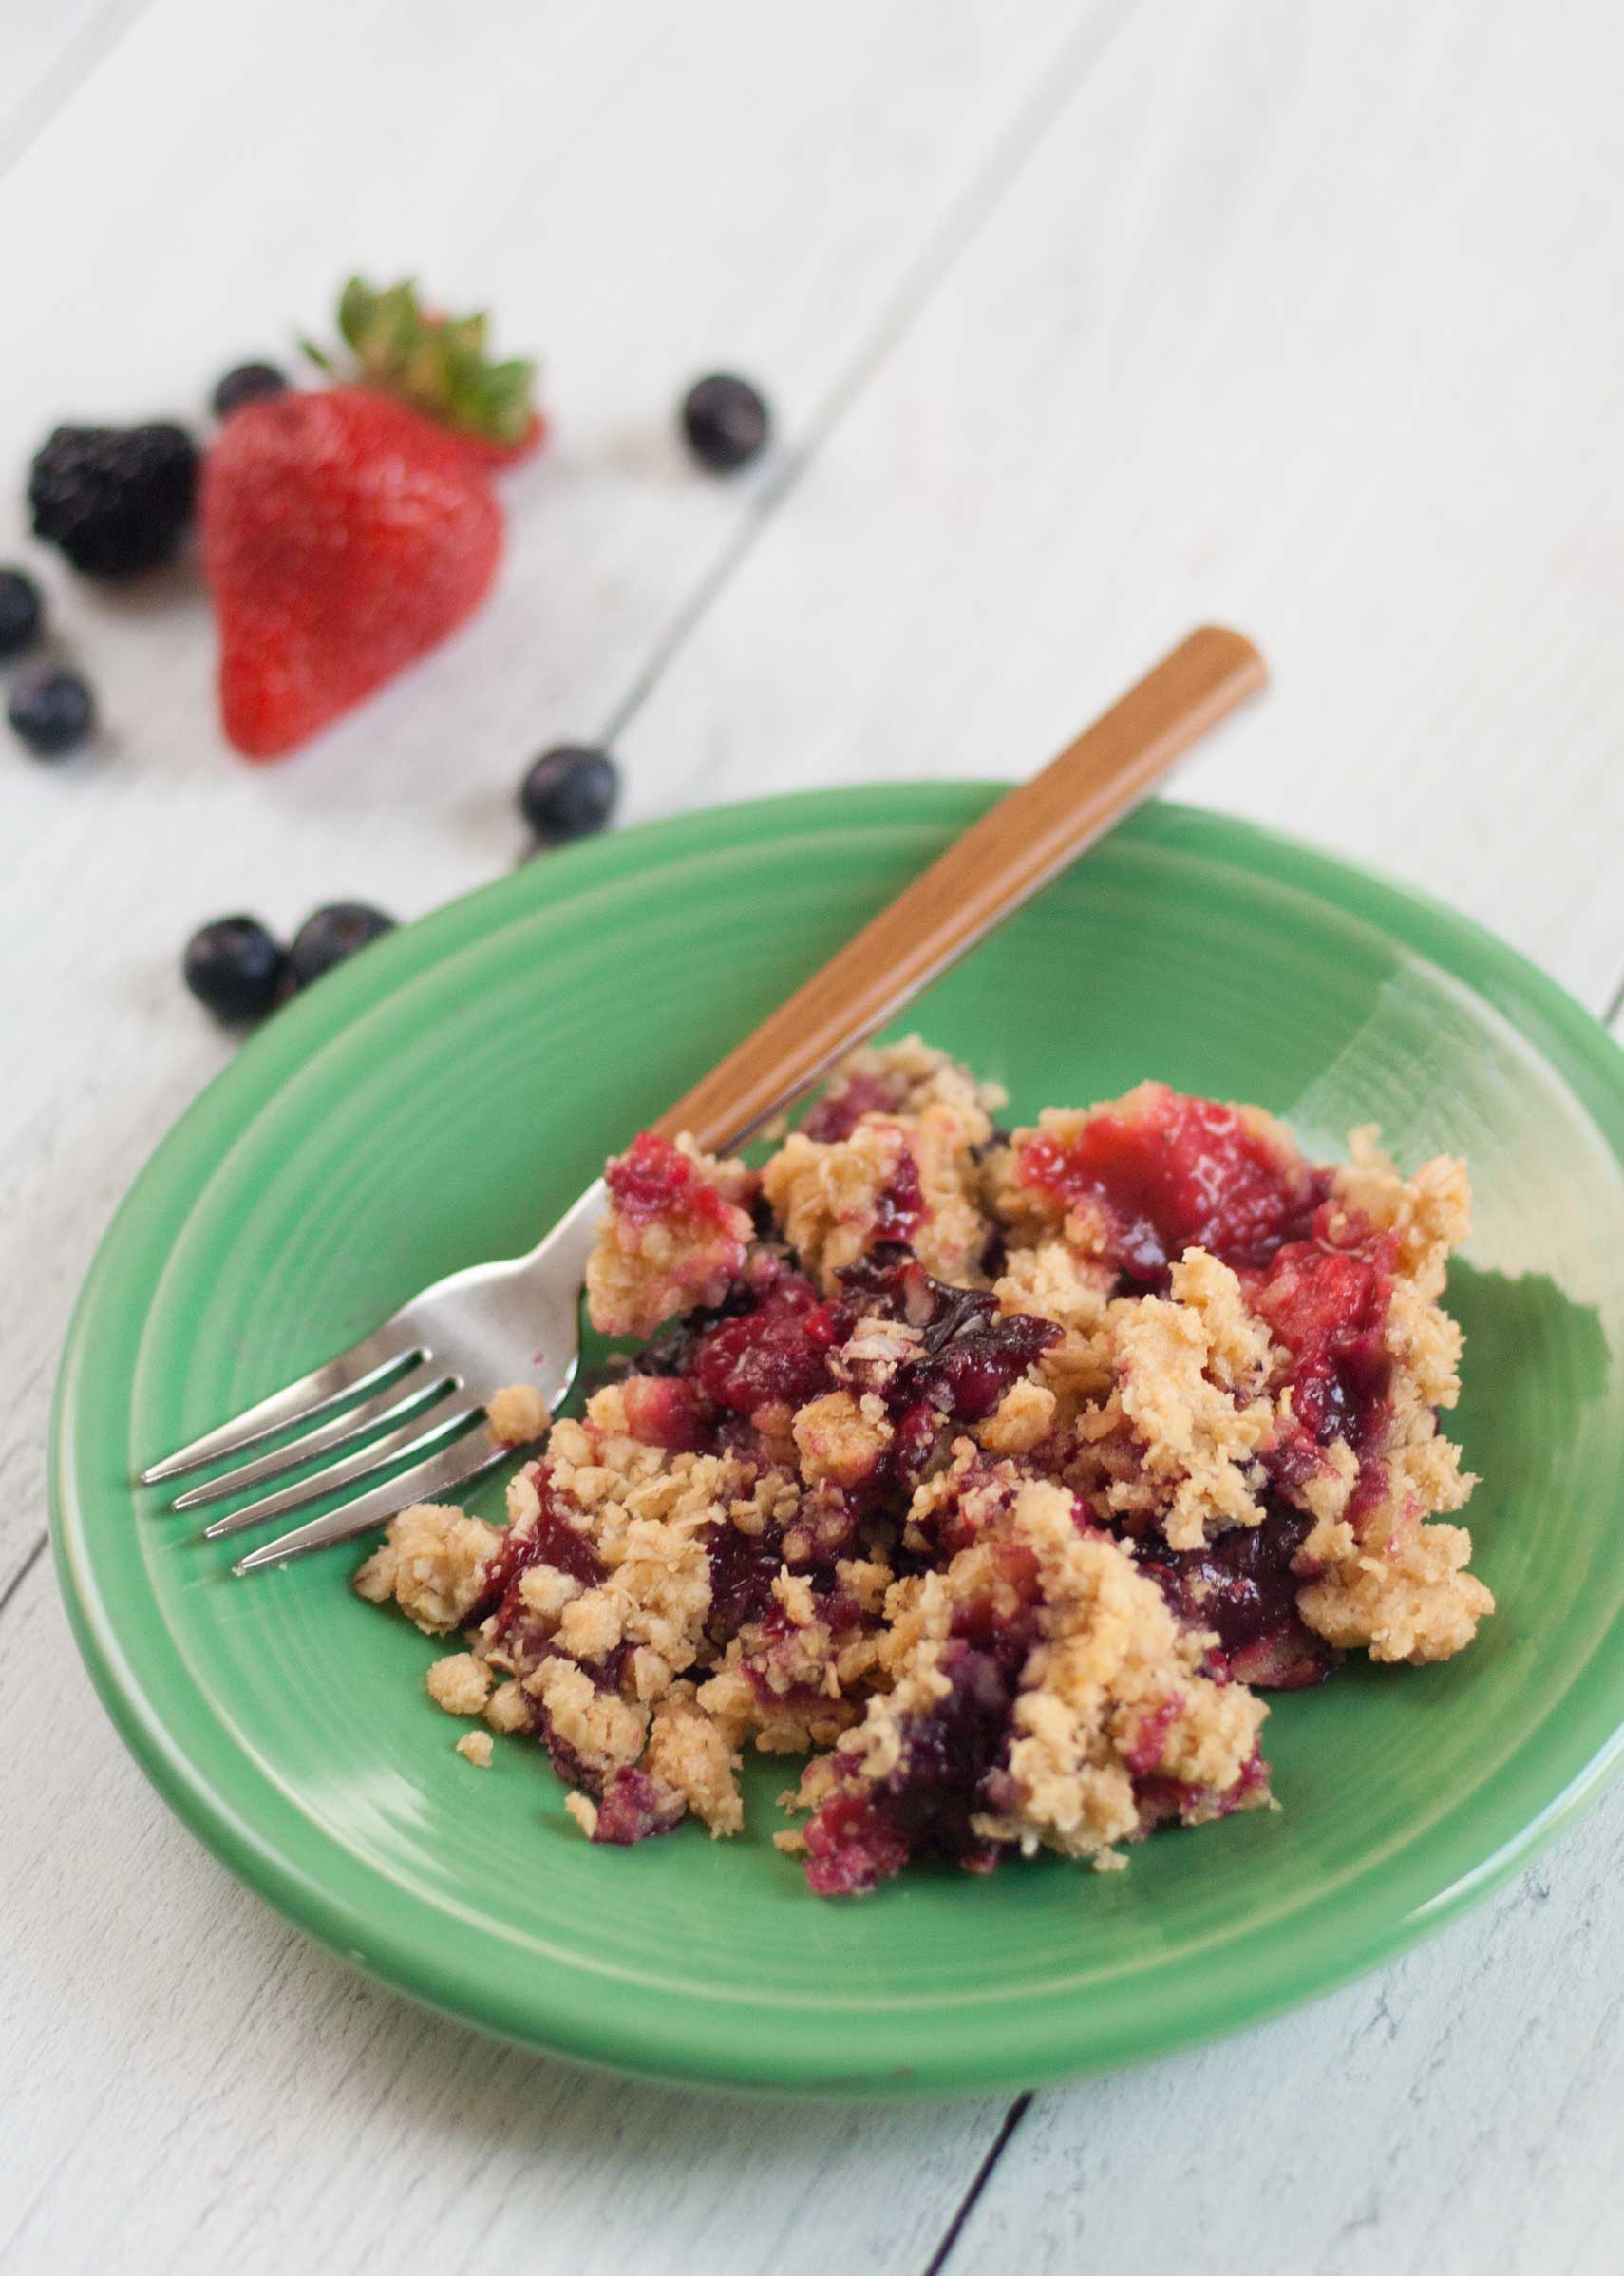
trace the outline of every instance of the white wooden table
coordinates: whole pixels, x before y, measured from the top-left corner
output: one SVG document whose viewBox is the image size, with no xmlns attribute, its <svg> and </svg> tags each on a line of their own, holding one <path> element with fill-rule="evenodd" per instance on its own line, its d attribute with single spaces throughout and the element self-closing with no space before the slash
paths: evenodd
<svg viewBox="0 0 1624 2276">
<path fill-rule="evenodd" d="M 1248 2270 L 1255 2276 L 1589 2275 L 1624 2267 L 1624 1791 L 1616 1790 L 1510 1889 L 1385 1974 L 1237 2041 L 1115 2078 L 951 2109 L 785 2109 L 628 2088 L 493 2048 L 354 1978 L 232 1882 L 170 1818 L 123 1754 L 75 1660 L 43 1545 L 46 1400 L 71 1299 L 104 1222 L 145 1152 L 227 1053 L 175 976 L 192 924 L 241 905 L 288 925 L 317 901 L 356 894 L 409 917 L 500 871 L 519 850 L 510 793 L 525 758 L 552 740 L 612 735 L 629 768 L 629 818 L 816 782 L 1028 771 L 1190 621 L 1227 616 L 1267 648 L 1276 692 L 1188 768 L 1182 792 L 1334 844 L 1426 885 L 1501 931 L 1605 1016 L 1624 991 L 1624 166 L 1617 11 L 1493 0 L 831 0 L 795 10 L 733 0 L 604 8 L 591 0 L 9 0 L 0 13 L 0 227 L 7 315 L 0 460 L 15 468 L 56 419 L 196 410 L 217 370 L 320 318 L 345 269 L 418 273 L 447 295 L 492 299 L 512 344 L 544 349 L 557 446 L 511 484 L 513 554 L 500 592 L 468 635 L 289 766 L 245 768 L 213 728 L 207 616 L 188 585 L 100 599 L 45 564 L 62 627 L 100 687 L 110 731 L 97 759 L 51 769 L 0 752 L 4 1364 L 0 1512 L 0 2265 L 9 2269 L 757 2271 Z M 670 414 L 686 380 L 721 363 L 760 375 L 782 421 L 772 463 L 723 485 L 684 465 Z M 28 553 L 8 475 L 0 560 Z"/>
</svg>

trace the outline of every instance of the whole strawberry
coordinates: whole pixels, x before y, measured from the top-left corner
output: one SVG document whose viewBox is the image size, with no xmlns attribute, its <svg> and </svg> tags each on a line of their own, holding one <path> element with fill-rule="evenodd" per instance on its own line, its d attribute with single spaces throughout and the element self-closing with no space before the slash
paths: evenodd
<svg viewBox="0 0 1624 2276">
<path fill-rule="evenodd" d="M 201 507 L 204 567 L 214 595 L 220 639 L 219 681 L 223 726 L 232 744 L 255 760 L 290 751 L 450 634 L 482 599 L 500 560 L 503 522 L 488 475 L 538 446 L 545 428 L 531 401 L 534 365 L 488 356 L 486 317 L 447 318 L 423 309 L 410 282 L 377 291 L 353 278 L 341 295 L 338 327 L 352 359 L 340 370 L 323 351 L 308 351 L 335 383 L 312 392 L 262 393 L 227 409 L 204 467 Z"/>
<path fill-rule="evenodd" d="M 221 717 L 229 741 L 252 759 L 274 758 L 293 749 L 448 635 L 480 603 L 494 578 L 502 543 L 502 518 L 487 477 L 459 440 L 398 402 L 367 389 L 341 388 L 259 398 L 228 417 L 206 461 L 202 492 L 203 560 L 218 619 Z"/>
</svg>

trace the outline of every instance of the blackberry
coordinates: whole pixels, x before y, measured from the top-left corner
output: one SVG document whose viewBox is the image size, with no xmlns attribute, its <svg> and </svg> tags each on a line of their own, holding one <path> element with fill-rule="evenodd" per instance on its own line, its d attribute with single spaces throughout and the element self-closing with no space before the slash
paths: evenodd
<svg viewBox="0 0 1624 2276">
<path fill-rule="evenodd" d="M 770 415 L 765 399 L 749 382 L 735 375 L 717 373 L 700 379 L 689 390 L 682 404 L 681 422 L 689 446 L 700 463 L 712 471 L 728 472 L 753 460 L 765 446 L 770 428 Z"/>
<path fill-rule="evenodd" d="M 206 923 L 193 936 L 184 952 L 182 970 L 186 986 L 202 1004 L 223 1021 L 236 1022 L 257 1017 L 270 1011 L 277 1001 L 287 963 L 285 953 L 265 926 L 254 918 L 238 914 Z"/>
<path fill-rule="evenodd" d="M 620 793 L 619 767 L 609 753 L 596 748 L 563 745 L 547 750 L 531 765 L 520 785 L 518 800 L 524 818 L 538 839 L 549 844 L 560 844 L 602 829 L 608 822 Z"/>
<path fill-rule="evenodd" d="M 94 724 L 95 709 L 90 690 L 82 676 L 66 669 L 48 668 L 28 673 L 13 686 L 7 715 L 13 731 L 37 757 L 55 758 L 70 750 L 88 737 Z"/>
<path fill-rule="evenodd" d="M 40 630 L 43 613 L 41 596 L 33 580 L 19 570 L 0 568 L 0 660 L 9 659 L 23 653 L 32 644 Z"/>
<path fill-rule="evenodd" d="M 242 404 L 287 390 L 289 383 L 283 372 L 274 366 L 263 361 L 252 361 L 232 369 L 218 380 L 211 397 L 211 408 L 216 419 L 223 419 Z"/>
<path fill-rule="evenodd" d="M 289 962 L 294 984 L 301 988 L 395 926 L 393 920 L 375 908 L 359 902 L 325 905 L 308 918 L 295 935 L 290 950 Z"/>
<path fill-rule="evenodd" d="M 33 459 L 28 490 L 35 535 L 59 546 L 75 568 L 89 576 L 116 578 L 133 576 L 165 562 L 175 555 L 193 517 L 198 457 L 191 437 L 178 424 L 156 422 L 126 428 L 58 427 Z"/>
</svg>

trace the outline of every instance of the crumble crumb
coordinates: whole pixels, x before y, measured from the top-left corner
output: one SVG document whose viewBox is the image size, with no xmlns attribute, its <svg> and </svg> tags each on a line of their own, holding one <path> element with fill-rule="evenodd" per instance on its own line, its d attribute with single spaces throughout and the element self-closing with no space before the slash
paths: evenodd
<svg viewBox="0 0 1624 2276">
<path fill-rule="evenodd" d="M 598 1813 L 596 1805 L 584 1793 L 575 1790 L 566 1796 L 565 1809 L 590 1843 L 596 1832 Z"/>
<path fill-rule="evenodd" d="M 1496 1608 L 1490 1591 L 1464 1568 L 1472 1548 L 1469 1535 L 1460 1527 L 1437 1523 L 1411 1527 L 1384 1554 L 1354 1554 L 1302 1590 L 1298 1604 L 1309 1626 L 1341 1648 L 1367 1647 L 1372 1660 L 1421 1664 L 1452 1657 L 1472 1641 L 1481 1620 Z"/>
<path fill-rule="evenodd" d="M 844 1140 L 823 1143 L 793 1131 L 763 1171 L 763 1192 L 797 1255 L 828 1294 L 838 1290 L 840 1273 L 855 1264 L 877 1237 L 885 1197 L 909 1178 L 917 1187 L 918 1174 L 903 1127 L 897 1120 L 864 1120 Z"/>
<path fill-rule="evenodd" d="M 476 1716 L 483 1712 L 493 1684 L 490 1668 L 467 1652 L 448 1656 L 433 1663 L 426 1673 L 426 1686 L 432 1699 L 446 1713 L 460 1716 Z"/>
<path fill-rule="evenodd" d="M 968 1069 L 915 1034 L 886 1045 L 860 1047 L 843 1060 L 831 1078 L 822 1103 L 812 1118 L 855 1122 L 867 1112 L 917 1113 L 935 1103 L 948 1106 L 976 1129 L 976 1143 L 983 1144 L 991 1136 L 992 1116 L 1008 1103 L 1008 1093 L 1000 1084 L 976 1080 Z"/>
<path fill-rule="evenodd" d="M 1379 1129 L 1370 1124 L 1353 1131 L 1349 1140 L 1350 1163 L 1332 1172 L 1332 1185 L 1337 1201 L 1379 1230 L 1395 1235 L 1399 1268 L 1425 1300 L 1443 1293 L 1448 1253 L 1467 1239 L 1470 1229 L 1470 1188 L 1465 1165 L 1456 1157 L 1439 1156 L 1425 1164 L 1408 1181 L 1378 1147 Z"/>
<path fill-rule="evenodd" d="M 804 1575 L 791 1575 L 786 1568 L 782 1568 L 771 1583 L 771 1592 L 792 1627 L 807 1627 L 816 1620 L 816 1601 L 810 1579 Z"/>
<path fill-rule="evenodd" d="M 577 1576 L 547 1564 L 538 1564 L 521 1573 L 516 1584 L 524 1608 L 542 1620 L 557 1621 L 568 1606 L 582 1595 L 584 1584 Z"/>
<path fill-rule="evenodd" d="M 993 1230 L 983 1202 L 979 1149 L 991 1132 L 987 1117 L 980 1108 L 938 1099 L 928 1104 L 903 1128 L 917 1173 L 926 1216 L 913 1238 L 914 1250 L 927 1270 L 939 1279 L 958 1284 L 976 1284 L 982 1280 L 981 1265 Z"/>
<path fill-rule="evenodd" d="M 564 1659 L 548 1659 L 525 1682 L 525 1688 L 541 1707 L 557 1740 L 599 1778 L 635 1763 L 642 1751 L 648 1729 L 648 1712 L 614 1693 L 597 1689 L 584 1670 Z"/>
<path fill-rule="evenodd" d="M 1135 1477 L 1114 1480 L 1106 1491 L 1110 1507 L 1126 1512 L 1157 1508 L 1167 1542 L 1175 1550 L 1200 1548 L 1215 1526 L 1256 1526 L 1262 1519 L 1262 1474 L 1256 1459 L 1274 1424 L 1272 1406 L 1259 1396 L 1239 1404 L 1236 1366 L 1253 1382 L 1260 1381 L 1269 1348 L 1268 1332 L 1256 1322 L 1239 1323 L 1240 1293 L 1234 1274 L 1198 1250 L 1172 1271 L 1173 1298 L 1123 1299 L 1109 1309 L 1115 1389 L 1100 1417 L 1132 1435 L 1137 1458 Z"/>
<path fill-rule="evenodd" d="M 505 1735 L 527 1731 L 534 1726 L 532 1709 L 520 1683 L 511 1678 L 499 1685 L 486 1701 L 483 1711 L 484 1718 L 491 1728 Z"/>
<path fill-rule="evenodd" d="M 484 1569 L 502 1542 L 500 1531 L 453 1507 L 420 1503 L 401 1511 L 388 1525 L 384 1545 L 360 1567 L 352 1582 L 357 1592 L 371 1603 L 394 1602 L 425 1633 L 443 1634 L 459 1626 L 480 1596 Z"/>
<path fill-rule="evenodd" d="M 1035 1839 L 1068 1855 L 1092 1855 L 1142 1831 L 1142 1781 L 1160 1778 L 1178 1790 L 1172 1811 L 1187 1824 L 1267 1800 L 1267 1784 L 1248 1778 L 1267 1706 L 1239 1685 L 1217 1686 L 1199 1672 L 1203 1655 L 1198 1632 L 1180 1628 L 1160 1589 L 1108 1538 L 1077 1532 L 1070 1497 L 1055 1487 L 1029 1486 L 1016 1498 L 1012 1510 L 1014 1536 L 1034 1549 L 1044 1584 L 1043 1637 L 1023 1673 L 1009 1768 L 1012 1790 L 990 1823 L 1001 1838 Z"/>
<path fill-rule="evenodd" d="M 553 1420 L 544 1399 L 535 1386 L 517 1384 L 500 1389 L 491 1397 L 486 1410 L 487 1425 L 492 1437 L 498 1444 L 518 1447 L 544 1437 Z"/>
<path fill-rule="evenodd" d="M 714 1722 L 696 1706 L 693 1686 L 685 1684 L 673 1692 L 653 1716 L 645 1764 L 652 1776 L 677 1792 L 715 1837 L 737 1834 L 744 1823 L 743 1802 L 737 1780 L 740 1757 Z"/>
<path fill-rule="evenodd" d="M 844 1488 L 859 1486 L 876 1472 L 894 1435 L 882 1400 L 871 1392 L 859 1400 L 846 1391 L 835 1391 L 809 1402 L 794 1417 L 793 1436 L 800 1452 L 802 1476 L 813 1485 L 826 1478 Z"/>
<path fill-rule="evenodd" d="M 981 1447 L 997 1455 L 1021 1455 L 1029 1452 L 1049 1433 L 1054 1421 L 1058 1401 L 1053 1391 L 1041 1384 L 1024 1380 L 1011 1385 L 992 1415 L 976 1427 L 974 1434 Z"/>
<path fill-rule="evenodd" d="M 994 1290 L 1006 1313 L 1033 1313 L 1053 1320 L 1064 1328 L 1086 1336 L 1096 1333 L 1105 1319 L 1113 1277 L 1101 1266 L 1082 1258 L 1062 1242 L 1051 1241 L 1013 1252 Z"/>
<path fill-rule="evenodd" d="M 472 1765 L 483 1769 L 490 1767 L 493 1756 L 493 1742 L 488 1732 L 467 1732 L 455 1742 L 455 1751 Z"/>
<path fill-rule="evenodd" d="M 665 1319 L 691 1305 L 718 1303 L 743 1264 L 752 1227 L 744 1202 L 755 1182 L 744 1165 L 706 1155 L 685 1132 L 673 1145 L 646 1137 L 609 1169 L 611 1206 L 586 1268 L 586 1288 L 592 1319 L 604 1334 L 647 1336 Z M 615 1191 L 617 1169 L 626 1168 L 630 1189 L 624 1196 Z M 638 1150 L 647 1149 L 647 1175 L 635 1183 Z"/>
</svg>

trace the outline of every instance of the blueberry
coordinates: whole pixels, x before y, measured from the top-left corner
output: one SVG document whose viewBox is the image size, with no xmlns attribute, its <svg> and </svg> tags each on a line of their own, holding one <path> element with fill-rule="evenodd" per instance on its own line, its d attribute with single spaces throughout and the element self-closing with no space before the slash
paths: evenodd
<svg viewBox="0 0 1624 2276">
<path fill-rule="evenodd" d="M 293 939 L 289 961 L 294 984 L 302 988 L 395 926 L 395 920 L 370 905 L 354 902 L 331 904 L 318 909 L 304 921 Z"/>
<path fill-rule="evenodd" d="M 211 408 L 217 419 L 222 419 L 244 403 L 288 390 L 289 382 L 281 370 L 267 362 L 250 361 L 231 370 L 218 380 L 211 398 Z"/>
<path fill-rule="evenodd" d="M 619 768 L 611 754 L 597 748 L 564 745 L 548 749 L 532 764 L 521 782 L 519 794 L 519 808 L 534 833 L 546 844 L 557 844 L 595 833 L 607 824 L 617 801 L 620 787 Z"/>
<path fill-rule="evenodd" d="M 64 754 L 84 741 L 91 731 L 96 714 L 93 699 L 87 684 L 77 673 L 47 667 L 20 677 L 12 691 L 7 714 L 13 731 L 35 755 L 48 759 Z"/>
<path fill-rule="evenodd" d="M 19 570 L 0 568 L 0 659 L 9 659 L 21 654 L 32 644 L 40 629 L 43 612 L 40 593 L 33 580 Z"/>
<path fill-rule="evenodd" d="M 186 945 L 182 968 L 185 984 L 198 1000 L 223 1021 L 240 1021 L 258 1017 L 272 1009 L 277 1000 L 287 963 L 285 953 L 265 926 L 253 917 L 239 915 L 219 919 L 202 926 Z"/>
<path fill-rule="evenodd" d="M 700 379 L 688 392 L 680 411 L 683 428 L 692 452 L 702 465 L 715 471 L 731 471 L 757 457 L 768 438 L 771 418 L 765 399 L 750 383 L 737 376 L 718 373 Z"/>
</svg>

